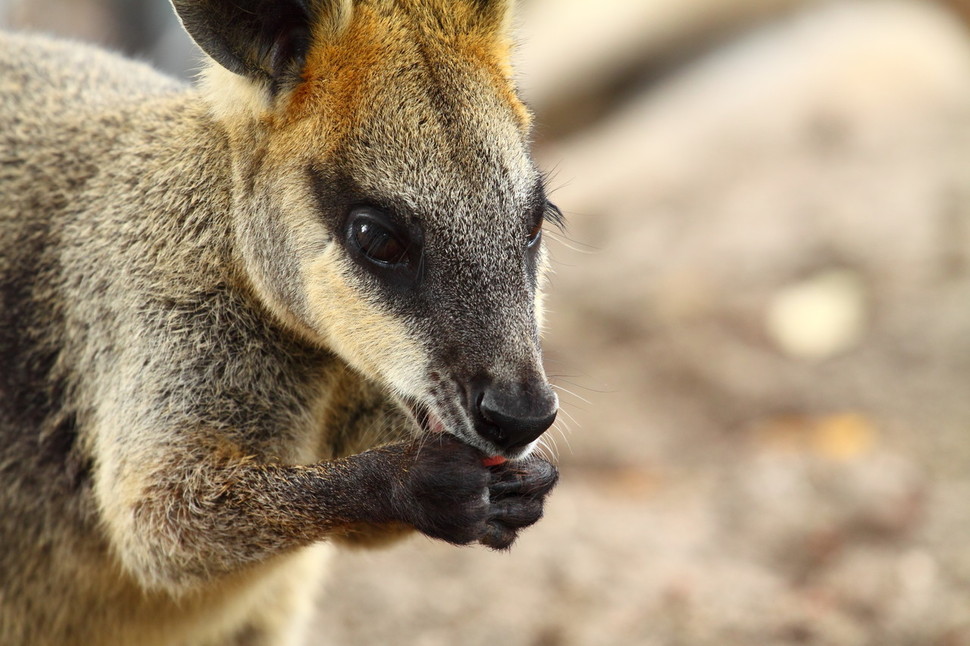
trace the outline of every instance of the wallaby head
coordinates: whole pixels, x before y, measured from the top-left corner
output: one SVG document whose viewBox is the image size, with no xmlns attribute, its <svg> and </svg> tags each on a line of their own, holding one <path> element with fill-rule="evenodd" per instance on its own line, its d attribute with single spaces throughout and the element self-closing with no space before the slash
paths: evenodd
<svg viewBox="0 0 970 646">
<path fill-rule="evenodd" d="M 293 330 L 328 347 L 355 368 L 391 390 L 427 432 L 447 431 L 491 454 L 523 455 L 556 418 L 557 400 L 543 373 L 539 340 L 542 277 L 546 258 L 540 230 L 545 219 L 558 219 L 560 213 L 546 199 L 542 178 L 529 153 L 530 116 L 515 93 L 509 64 L 511 0 L 173 0 L 186 29 L 214 62 L 204 74 L 203 88 L 215 117 L 231 141 L 235 230 L 245 275 L 266 305 Z"/>
</svg>

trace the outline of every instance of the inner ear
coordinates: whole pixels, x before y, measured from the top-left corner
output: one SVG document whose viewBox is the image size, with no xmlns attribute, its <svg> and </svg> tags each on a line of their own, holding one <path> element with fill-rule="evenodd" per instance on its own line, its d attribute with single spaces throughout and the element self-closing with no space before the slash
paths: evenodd
<svg viewBox="0 0 970 646">
<path fill-rule="evenodd" d="M 311 28 L 309 11 L 305 0 L 172 0 L 173 5 L 185 29 L 202 50 L 228 70 L 269 86 L 274 93 L 289 81 L 297 78 L 303 66 L 311 38 Z"/>
</svg>

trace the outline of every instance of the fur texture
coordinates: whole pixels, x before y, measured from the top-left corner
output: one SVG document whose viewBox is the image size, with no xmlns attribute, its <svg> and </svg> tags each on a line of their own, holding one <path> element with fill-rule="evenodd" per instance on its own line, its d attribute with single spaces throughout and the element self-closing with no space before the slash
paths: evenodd
<svg viewBox="0 0 970 646">
<path fill-rule="evenodd" d="M 520 529 L 535 522 L 558 475 L 551 464 L 529 455 L 535 436 L 551 423 L 556 404 L 542 371 L 537 326 L 544 253 L 536 231 L 549 207 L 528 149 L 529 115 L 515 95 L 508 65 L 509 2 L 481 0 L 175 1 L 186 28 L 213 58 L 197 91 L 93 48 L 35 37 L 0 34 L 0 503 L 0 643 L 7 645 L 108 645 L 298 644 L 327 540 L 373 545 L 414 530 L 455 543 L 508 547 Z M 482 467 L 481 458 L 498 452 L 514 459 L 500 467 Z M 400 243 L 405 261 L 384 262 L 381 250 Z"/>
</svg>

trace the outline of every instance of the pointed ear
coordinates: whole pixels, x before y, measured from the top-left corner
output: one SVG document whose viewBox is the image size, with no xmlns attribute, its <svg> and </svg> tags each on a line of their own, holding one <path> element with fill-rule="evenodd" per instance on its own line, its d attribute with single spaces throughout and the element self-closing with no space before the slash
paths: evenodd
<svg viewBox="0 0 970 646">
<path fill-rule="evenodd" d="M 172 0 L 172 4 L 185 29 L 203 51 L 228 70 L 268 86 L 274 95 L 289 80 L 299 75 L 310 43 L 312 25 L 307 0 Z"/>
</svg>

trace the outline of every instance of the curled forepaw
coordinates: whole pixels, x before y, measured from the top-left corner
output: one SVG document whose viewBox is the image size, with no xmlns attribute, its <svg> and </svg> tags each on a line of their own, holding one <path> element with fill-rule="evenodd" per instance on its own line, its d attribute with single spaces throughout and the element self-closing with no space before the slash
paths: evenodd
<svg viewBox="0 0 970 646">
<path fill-rule="evenodd" d="M 558 470 L 551 463 L 539 458 L 532 458 L 519 462 L 512 462 L 490 467 L 491 477 L 489 488 L 489 516 L 481 543 L 494 549 L 506 549 L 511 546 L 520 530 L 535 523 L 542 517 L 545 499 L 558 481 Z"/>
</svg>

